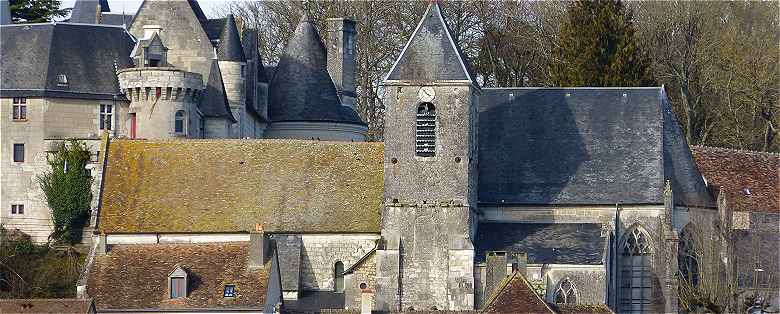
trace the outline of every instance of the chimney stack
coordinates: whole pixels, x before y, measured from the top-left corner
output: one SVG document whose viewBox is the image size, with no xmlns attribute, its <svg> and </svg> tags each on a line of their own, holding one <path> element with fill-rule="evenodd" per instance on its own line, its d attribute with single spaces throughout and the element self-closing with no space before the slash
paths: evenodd
<svg viewBox="0 0 780 314">
<path fill-rule="evenodd" d="M 524 276 L 527 277 L 527 253 L 525 252 L 516 252 L 518 253 L 513 253 L 514 260 L 512 264 L 512 270 L 518 272 Z"/>
<path fill-rule="evenodd" d="M 486 262 L 485 296 L 490 296 L 495 288 L 497 288 L 507 275 L 507 252 L 503 251 L 487 251 Z"/>
<path fill-rule="evenodd" d="M 344 18 L 331 18 L 327 20 L 328 29 L 327 52 L 327 62 L 328 70 L 337 90 L 339 96 L 343 105 L 356 109 L 356 62 L 357 58 L 356 39 L 357 34 L 355 21 Z"/>
<path fill-rule="evenodd" d="M 249 257 L 249 268 L 254 269 L 263 268 L 265 261 L 265 257 L 268 252 L 268 242 L 265 236 L 263 226 L 260 224 L 256 224 L 254 231 L 250 232 Z"/>
</svg>

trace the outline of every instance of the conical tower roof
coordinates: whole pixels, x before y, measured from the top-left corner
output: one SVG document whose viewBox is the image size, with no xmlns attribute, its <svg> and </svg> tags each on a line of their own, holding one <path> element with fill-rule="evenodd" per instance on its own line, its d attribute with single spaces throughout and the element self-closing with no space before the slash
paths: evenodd
<svg viewBox="0 0 780 314">
<path fill-rule="evenodd" d="M 425 14 L 386 79 L 391 80 L 431 81 L 462 81 L 467 80 L 478 86 L 468 61 L 454 40 L 448 28 L 438 2 L 432 2 L 428 7 Z"/>
<path fill-rule="evenodd" d="M 327 70 L 327 62 L 326 49 L 313 22 L 308 16 L 304 15 L 296 29 L 286 49 L 279 62 L 269 88 L 270 92 L 269 116 L 272 121 L 322 121 L 364 124 L 355 111 L 348 107 L 342 106 L 333 82 Z"/>
<path fill-rule="evenodd" d="M 220 42 L 217 51 L 219 61 L 226 61 L 245 62 L 246 60 L 241 43 L 241 41 L 237 27 L 233 15 L 229 14 L 226 19 L 223 29 L 220 36 Z"/>
<path fill-rule="evenodd" d="M 212 63 L 204 97 L 201 100 L 200 107 L 199 107 L 204 116 L 214 118 L 226 118 L 234 122 L 238 121 L 233 116 L 230 110 L 221 73 L 219 67 L 218 62 L 215 58 Z"/>
</svg>

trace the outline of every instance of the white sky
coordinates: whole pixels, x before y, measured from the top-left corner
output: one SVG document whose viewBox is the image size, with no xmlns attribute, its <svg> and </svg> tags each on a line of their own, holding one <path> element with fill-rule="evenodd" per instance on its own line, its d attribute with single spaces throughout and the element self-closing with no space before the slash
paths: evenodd
<svg viewBox="0 0 780 314">
<path fill-rule="evenodd" d="M 142 0 L 108 0 L 112 13 L 123 13 L 123 9 L 125 13 L 135 13 L 141 5 Z M 225 0 L 199 0 L 198 2 L 203 10 L 207 17 L 213 17 L 214 8 L 224 6 L 229 2 Z M 76 0 L 63 0 L 61 3 L 61 7 L 66 8 L 72 8 Z"/>
</svg>

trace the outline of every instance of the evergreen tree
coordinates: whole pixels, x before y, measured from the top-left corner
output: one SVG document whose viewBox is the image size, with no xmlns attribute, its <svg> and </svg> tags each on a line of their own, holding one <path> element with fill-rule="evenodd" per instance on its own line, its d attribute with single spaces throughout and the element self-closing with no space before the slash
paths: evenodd
<svg viewBox="0 0 780 314">
<path fill-rule="evenodd" d="M 10 0 L 9 3 L 12 20 L 16 23 L 22 22 L 27 23 L 42 23 L 51 21 L 55 18 L 61 17 L 65 17 L 68 13 L 70 9 L 61 9 L 61 0 Z"/>
<path fill-rule="evenodd" d="M 51 169 L 38 177 L 38 182 L 45 195 L 47 203 L 50 208 L 54 230 L 50 236 L 52 240 L 73 244 L 80 243 L 83 227 L 89 216 L 92 194 L 91 187 L 92 179 L 85 168 L 90 159 L 90 153 L 85 144 L 77 140 L 68 140 L 67 146 L 63 141 L 55 153 L 47 157 L 47 162 Z"/>
<path fill-rule="evenodd" d="M 568 11 L 561 23 L 558 46 L 554 48 L 550 71 L 552 82 L 558 86 L 651 86 L 655 85 L 651 70 L 651 59 L 640 49 L 632 20 L 632 15 L 619 0 L 603 0 L 589 1 L 579 0 L 569 5 Z"/>
</svg>

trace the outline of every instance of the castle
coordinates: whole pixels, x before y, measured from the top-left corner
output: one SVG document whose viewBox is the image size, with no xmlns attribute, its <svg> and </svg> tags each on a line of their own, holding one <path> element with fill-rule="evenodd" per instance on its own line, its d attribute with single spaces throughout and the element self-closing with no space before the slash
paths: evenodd
<svg viewBox="0 0 780 314">
<path fill-rule="evenodd" d="M 352 311 L 486 310 L 495 312 L 614 311 L 629 313 L 678 312 L 679 273 L 692 278 L 715 272 L 731 272 L 723 259 L 732 249 L 726 237 L 733 216 L 725 195 L 703 180 L 662 88 L 480 88 L 469 64 L 452 37 L 438 2 L 432 2 L 384 81 L 385 142 L 362 142 L 365 125 L 355 113 L 355 24 L 347 19 L 329 19 L 327 49 L 312 21 L 304 15 L 277 66 L 262 65 L 256 47 L 257 35 L 247 29 L 240 37 L 234 19 L 206 20 L 196 1 L 146 0 L 126 28 L 100 25 L 104 1 L 88 6 L 87 25 L 60 23 L 37 26 L 3 26 L 2 32 L 57 41 L 59 32 L 92 32 L 110 37 L 113 45 L 96 45 L 94 59 L 115 68 L 90 67 L 112 81 L 81 106 L 92 115 L 89 130 L 109 129 L 114 136 L 96 144 L 98 152 L 93 169 L 98 193 L 90 223 L 94 243 L 76 291 L 81 298 L 93 298 L 98 311 L 200 311 L 315 312 L 330 308 Z M 11 103 L 40 101 L 54 111 L 62 94 L 74 99 L 61 85 L 46 85 L 41 95 L 11 94 L 3 66 L 3 119 L 9 119 Z M 17 134 L 29 135 L 29 123 L 38 119 L 29 108 L 30 121 L 3 132 L 3 159 Z M 704 241 L 717 251 L 691 252 L 694 241 Z M 8 205 L 5 182 L 11 175 L 3 168 L 2 206 Z"/>
</svg>

